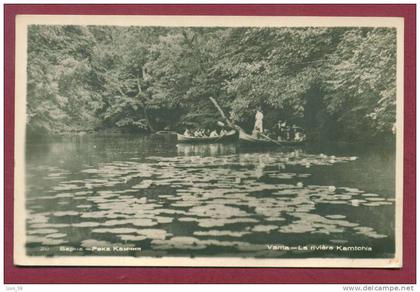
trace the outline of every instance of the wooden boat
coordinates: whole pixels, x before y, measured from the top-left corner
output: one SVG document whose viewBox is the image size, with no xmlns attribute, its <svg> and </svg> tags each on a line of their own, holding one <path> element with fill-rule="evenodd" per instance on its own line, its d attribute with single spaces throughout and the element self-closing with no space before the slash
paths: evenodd
<svg viewBox="0 0 420 292">
<path fill-rule="evenodd" d="M 210 97 L 211 102 L 213 103 L 223 118 L 230 127 L 237 130 L 239 134 L 239 140 L 242 145 L 255 146 L 263 147 L 268 146 L 272 147 L 273 146 L 281 147 L 290 146 L 296 146 L 304 144 L 306 142 L 305 140 L 301 141 L 280 141 L 274 140 L 266 136 L 261 135 L 261 136 L 257 138 L 250 135 L 245 132 L 242 128 L 230 121 L 224 113 L 222 109 L 218 104 L 216 100 L 212 97 Z"/>
<path fill-rule="evenodd" d="M 224 135 L 215 137 L 193 137 L 185 136 L 181 134 L 177 134 L 177 139 L 178 143 L 202 143 L 206 144 L 213 143 L 223 143 L 236 142 L 238 139 L 238 132 L 235 130 L 231 130 Z"/>
<path fill-rule="evenodd" d="M 240 131 L 239 132 L 239 139 L 241 143 L 241 144 L 251 146 L 296 146 L 301 145 L 305 143 L 305 141 L 277 141 L 265 136 L 266 137 L 259 137 L 257 138 L 253 136 L 248 134 L 242 130 Z"/>
</svg>

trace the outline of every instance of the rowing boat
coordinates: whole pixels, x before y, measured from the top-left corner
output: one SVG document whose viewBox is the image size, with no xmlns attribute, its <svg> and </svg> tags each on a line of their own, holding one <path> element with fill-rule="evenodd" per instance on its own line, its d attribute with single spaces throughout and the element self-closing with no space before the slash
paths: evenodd
<svg viewBox="0 0 420 292">
<path fill-rule="evenodd" d="M 224 112 L 217 102 L 213 97 L 210 97 L 211 102 L 212 102 L 228 125 L 232 128 L 237 130 L 239 133 L 239 140 L 242 145 L 259 146 L 261 147 L 266 146 L 275 146 L 279 147 L 286 146 L 296 146 L 304 144 L 306 142 L 305 140 L 299 141 L 277 141 L 270 138 L 266 136 L 260 134 L 260 137 L 257 138 L 248 134 L 240 127 L 228 119 Z M 219 122 L 222 124 L 224 122 Z"/>
<path fill-rule="evenodd" d="M 296 146 L 301 145 L 305 143 L 305 141 L 277 141 L 265 136 L 266 137 L 259 137 L 257 138 L 253 136 L 248 134 L 242 130 L 240 131 L 239 132 L 239 139 L 241 143 L 241 144 L 245 145 L 264 146 Z"/>
<path fill-rule="evenodd" d="M 211 137 L 195 137 L 185 136 L 181 134 L 177 134 L 177 139 L 178 143 L 202 143 L 206 144 L 213 143 L 221 143 L 236 142 L 238 138 L 238 133 L 236 130 L 232 130 L 221 136 Z"/>
</svg>

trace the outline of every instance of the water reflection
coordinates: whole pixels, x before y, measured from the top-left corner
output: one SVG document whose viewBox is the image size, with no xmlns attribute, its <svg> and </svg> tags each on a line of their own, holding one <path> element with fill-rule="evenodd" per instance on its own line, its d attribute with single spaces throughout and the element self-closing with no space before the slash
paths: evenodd
<svg viewBox="0 0 420 292">
<path fill-rule="evenodd" d="M 27 244 L 29 254 L 40 255 L 40 246 L 57 246 L 82 247 L 122 245 L 143 247 L 142 253 L 129 253 L 136 256 L 147 255 L 222 255 L 272 257 L 299 256 L 299 253 L 274 253 L 267 249 L 267 244 L 304 244 L 341 243 L 361 245 L 368 244 L 377 247 L 373 256 L 381 257 L 390 255 L 393 251 L 393 225 L 385 225 L 393 220 L 394 198 L 377 193 L 368 192 L 353 186 L 322 184 L 321 179 L 314 182 L 313 176 L 323 170 L 337 167 L 345 169 L 360 162 L 356 156 L 340 156 L 308 153 L 302 150 L 277 150 L 269 152 L 247 153 L 240 152 L 234 145 L 175 145 L 170 141 L 131 139 L 88 139 L 83 141 L 69 141 L 49 145 L 49 151 L 42 152 L 29 158 L 27 168 L 28 180 L 27 203 L 28 212 L 27 229 Z M 356 256 L 338 253 L 332 256 Z M 310 256 L 325 256 L 318 253 Z M 86 249 L 83 253 L 94 253 Z M 384 224 L 383 216 L 388 218 Z"/>
<path fill-rule="evenodd" d="M 191 156 L 197 155 L 200 156 L 213 156 L 228 155 L 237 153 L 237 146 L 234 144 L 223 144 L 218 144 L 176 144 L 178 155 Z"/>
</svg>

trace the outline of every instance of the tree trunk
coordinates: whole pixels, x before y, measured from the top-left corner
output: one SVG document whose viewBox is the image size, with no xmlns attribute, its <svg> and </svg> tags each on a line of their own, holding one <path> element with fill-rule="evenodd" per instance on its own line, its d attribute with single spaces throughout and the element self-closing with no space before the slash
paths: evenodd
<svg viewBox="0 0 420 292">
<path fill-rule="evenodd" d="M 216 100 L 212 97 L 209 97 L 209 98 L 215 106 L 223 118 L 227 123 L 229 126 L 233 127 L 233 123 L 228 119 L 224 112 L 218 104 Z"/>
<path fill-rule="evenodd" d="M 230 127 L 239 131 L 244 131 L 241 127 L 231 122 L 217 102 L 213 97 L 208 97 L 215 106 L 216 107 L 223 118 Z"/>
</svg>

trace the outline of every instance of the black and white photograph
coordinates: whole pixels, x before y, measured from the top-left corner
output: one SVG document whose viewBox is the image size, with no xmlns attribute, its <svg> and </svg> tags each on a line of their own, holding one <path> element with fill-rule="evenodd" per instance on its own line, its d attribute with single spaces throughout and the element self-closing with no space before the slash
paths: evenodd
<svg viewBox="0 0 420 292">
<path fill-rule="evenodd" d="M 15 133 L 15 264 L 20 265 L 188 266 L 357 267 L 395 268 L 402 265 L 402 237 L 403 47 L 402 22 L 399 18 L 265 17 L 190 16 L 156 17 L 22 15 L 17 18 Z"/>
</svg>

